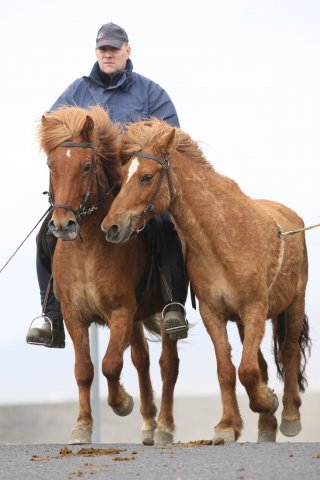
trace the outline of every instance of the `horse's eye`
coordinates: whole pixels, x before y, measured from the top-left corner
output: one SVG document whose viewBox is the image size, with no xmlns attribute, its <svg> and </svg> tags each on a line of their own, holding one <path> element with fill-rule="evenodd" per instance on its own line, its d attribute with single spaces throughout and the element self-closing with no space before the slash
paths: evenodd
<svg viewBox="0 0 320 480">
<path fill-rule="evenodd" d="M 85 173 L 85 174 L 90 172 L 92 164 L 91 163 L 87 163 L 89 164 L 84 165 L 82 172 Z"/>
<path fill-rule="evenodd" d="M 140 179 L 140 183 L 145 184 L 146 184 L 150 183 L 153 177 L 153 175 L 149 174 L 145 174 L 147 175 L 143 175 Z"/>
</svg>

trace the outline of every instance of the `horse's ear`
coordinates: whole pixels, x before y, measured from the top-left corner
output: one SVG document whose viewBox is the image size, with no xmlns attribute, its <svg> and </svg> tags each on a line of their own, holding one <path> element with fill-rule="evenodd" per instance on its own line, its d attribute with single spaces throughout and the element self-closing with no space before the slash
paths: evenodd
<svg viewBox="0 0 320 480">
<path fill-rule="evenodd" d="M 176 147 L 176 130 L 173 126 L 168 132 L 163 135 L 157 143 L 156 148 L 157 152 L 161 155 L 170 155 L 175 151 Z"/>
<path fill-rule="evenodd" d="M 84 125 L 81 132 L 81 135 L 84 141 L 89 142 L 91 141 L 93 131 L 94 127 L 94 122 L 92 118 L 88 115 L 87 114 L 86 119 Z"/>
<path fill-rule="evenodd" d="M 45 125 L 47 121 L 47 117 L 44 115 L 42 115 L 41 119 L 41 123 L 43 127 Z"/>
</svg>

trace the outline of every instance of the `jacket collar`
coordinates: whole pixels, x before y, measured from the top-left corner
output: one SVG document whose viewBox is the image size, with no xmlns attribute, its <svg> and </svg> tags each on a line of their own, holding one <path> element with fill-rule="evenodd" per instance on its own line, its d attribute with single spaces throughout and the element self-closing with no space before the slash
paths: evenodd
<svg viewBox="0 0 320 480">
<path fill-rule="evenodd" d="M 128 86 L 132 81 L 132 77 L 133 65 L 131 59 L 128 59 L 127 61 L 125 70 L 121 72 L 117 72 L 113 75 L 111 79 L 101 71 L 98 62 L 95 63 L 91 71 L 89 76 L 83 78 L 89 78 L 96 83 L 109 89 L 124 88 Z"/>
</svg>

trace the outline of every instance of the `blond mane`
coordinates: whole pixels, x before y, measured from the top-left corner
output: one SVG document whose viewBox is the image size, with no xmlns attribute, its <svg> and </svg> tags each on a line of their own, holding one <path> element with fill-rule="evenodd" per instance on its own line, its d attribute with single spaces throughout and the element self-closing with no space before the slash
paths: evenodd
<svg viewBox="0 0 320 480">
<path fill-rule="evenodd" d="M 141 151 L 145 145 L 156 142 L 173 127 L 164 121 L 156 119 L 151 119 L 127 125 L 127 129 L 122 136 L 121 153 L 121 157 L 124 164 L 127 161 L 135 151 Z M 197 142 L 191 139 L 190 135 L 186 133 L 179 128 L 175 127 L 176 133 L 176 150 L 181 153 L 190 156 L 196 161 L 205 165 L 211 166 L 205 158 L 203 153 Z"/>
</svg>

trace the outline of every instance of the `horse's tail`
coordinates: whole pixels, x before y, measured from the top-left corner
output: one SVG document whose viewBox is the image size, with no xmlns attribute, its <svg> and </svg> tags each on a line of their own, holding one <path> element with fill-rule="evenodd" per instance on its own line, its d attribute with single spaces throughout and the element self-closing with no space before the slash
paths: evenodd
<svg viewBox="0 0 320 480">
<path fill-rule="evenodd" d="M 285 340 L 286 322 L 286 312 L 283 311 L 273 319 L 274 354 L 278 375 L 278 376 L 282 381 L 284 379 L 284 375 L 282 353 Z M 301 356 L 300 365 L 298 376 L 299 391 L 304 392 L 307 385 L 306 366 L 311 350 L 311 340 L 309 334 L 309 323 L 308 318 L 305 314 L 303 324 L 299 339 L 299 343 Z"/>
<path fill-rule="evenodd" d="M 159 340 L 161 337 L 161 331 L 160 327 L 161 321 L 161 314 L 156 314 L 151 316 L 143 320 L 143 324 L 147 331 L 153 335 L 152 341 L 153 340 Z"/>
</svg>

